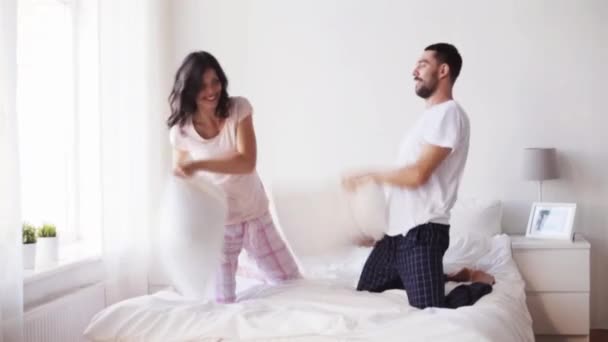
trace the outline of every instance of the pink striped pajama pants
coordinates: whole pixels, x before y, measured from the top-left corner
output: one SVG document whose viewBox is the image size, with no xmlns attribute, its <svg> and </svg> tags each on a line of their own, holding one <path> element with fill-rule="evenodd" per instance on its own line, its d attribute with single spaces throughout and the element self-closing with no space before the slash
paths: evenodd
<svg viewBox="0 0 608 342">
<path fill-rule="evenodd" d="M 257 266 L 262 270 L 266 278 L 274 283 L 300 278 L 301 276 L 294 259 L 276 229 L 270 214 L 267 212 L 260 217 L 237 224 L 225 226 L 221 265 L 216 275 L 216 301 L 220 303 L 233 303 L 236 299 L 236 282 L 235 277 L 238 264 L 238 257 L 243 247 L 256 262 Z"/>
</svg>

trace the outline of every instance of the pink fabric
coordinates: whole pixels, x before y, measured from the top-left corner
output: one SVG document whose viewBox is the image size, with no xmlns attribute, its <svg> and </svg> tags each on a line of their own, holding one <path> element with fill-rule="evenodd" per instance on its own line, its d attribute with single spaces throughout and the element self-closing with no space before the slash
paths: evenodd
<svg viewBox="0 0 608 342">
<path fill-rule="evenodd" d="M 222 261 L 216 277 L 216 301 L 222 303 L 230 303 L 235 301 L 236 297 L 235 293 L 236 287 L 235 277 L 238 264 L 238 257 L 243 247 L 252 258 L 256 261 L 257 265 L 271 283 L 277 283 L 301 277 L 300 273 L 293 257 L 277 231 L 270 215 L 267 211 L 260 217 L 237 224 L 229 225 L 225 227 Z"/>
<path fill-rule="evenodd" d="M 237 137 L 237 130 L 239 122 L 253 114 L 253 108 L 245 97 L 230 97 L 229 115 L 217 136 L 207 139 L 200 136 L 195 129 L 192 122 L 192 118 L 188 118 L 183 127 L 176 125 L 171 128 L 169 134 L 170 141 L 174 149 L 188 152 L 191 160 L 202 160 L 216 158 L 236 151 Z M 197 176 L 203 177 L 220 186 L 225 192 L 228 204 L 227 225 L 240 223 L 260 216 L 268 210 L 268 200 L 262 183 L 256 171 L 247 174 L 225 174 L 205 172 L 198 172 Z"/>
</svg>

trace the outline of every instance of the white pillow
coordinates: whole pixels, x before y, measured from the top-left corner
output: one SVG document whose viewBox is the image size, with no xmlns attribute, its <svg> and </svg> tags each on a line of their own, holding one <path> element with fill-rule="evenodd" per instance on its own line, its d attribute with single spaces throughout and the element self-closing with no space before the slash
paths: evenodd
<svg viewBox="0 0 608 342">
<path fill-rule="evenodd" d="M 272 205 L 280 228 L 284 236 L 297 256 L 312 256 L 330 254 L 342 249 L 352 247 L 355 240 L 364 235 L 380 238 L 386 229 L 386 208 L 384 194 L 381 187 L 371 184 L 362 186 L 359 190 L 353 193 L 347 191 L 341 186 L 341 181 L 336 179 L 312 184 L 274 184 L 271 191 Z"/>
<path fill-rule="evenodd" d="M 378 240 L 382 238 L 386 232 L 388 226 L 386 198 L 383 187 L 372 182 L 368 182 L 357 188 L 355 192 L 347 193 L 347 201 L 350 207 L 352 216 L 357 227 L 362 235 L 372 237 Z"/>
<path fill-rule="evenodd" d="M 277 224 L 296 256 L 320 255 L 336 249 L 351 244 L 349 235 L 353 229 L 354 224 L 350 216 L 350 210 L 346 203 L 340 183 L 336 182 L 319 182 L 311 184 L 305 184 L 301 182 L 296 182 L 288 184 L 273 184 L 270 192 L 273 211 L 277 220 Z"/>
<path fill-rule="evenodd" d="M 466 198 L 462 199 L 458 199 L 451 211 L 450 226 L 450 236 L 463 236 L 471 234 L 477 234 L 483 236 L 490 237 L 501 233 L 502 209 L 502 203 L 497 200 L 484 200 L 472 198 Z"/>
<path fill-rule="evenodd" d="M 459 234 L 450 236 L 450 242 L 449 247 L 446 252 L 443 259 L 444 265 L 444 272 L 449 273 L 455 272 L 465 267 L 472 267 L 477 264 L 477 261 L 490 252 L 492 245 L 492 238 L 478 233 L 470 233 L 468 234 Z"/>
<path fill-rule="evenodd" d="M 197 178 L 186 180 L 171 176 L 167 184 L 161 212 L 159 244 L 162 264 L 169 279 L 176 290 L 186 297 L 201 299 L 207 298 L 211 290 L 211 282 L 219 265 L 220 259 L 227 206 L 223 190 L 201 178 Z"/>
</svg>

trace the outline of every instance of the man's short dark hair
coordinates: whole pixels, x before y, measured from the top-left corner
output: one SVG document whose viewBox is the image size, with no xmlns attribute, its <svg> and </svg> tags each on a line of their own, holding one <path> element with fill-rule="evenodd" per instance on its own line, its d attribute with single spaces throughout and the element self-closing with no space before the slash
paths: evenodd
<svg viewBox="0 0 608 342">
<path fill-rule="evenodd" d="M 462 67 L 462 58 L 455 46 L 447 43 L 439 43 L 433 44 L 425 48 L 425 51 L 434 51 L 436 59 L 438 60 L 440 64 L 446 63 L 449 67 L 450 72 L 450 76 L 452 83 L 456 83 L 455 82 L 459 75 Z"/>
</svg>

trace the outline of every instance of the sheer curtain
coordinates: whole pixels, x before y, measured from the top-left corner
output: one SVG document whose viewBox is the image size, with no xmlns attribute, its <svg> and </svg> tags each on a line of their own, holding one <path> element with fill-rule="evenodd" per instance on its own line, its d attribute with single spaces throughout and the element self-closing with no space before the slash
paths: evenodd
<svg viewBox="0 0 608 342">
<path fill-rule="evenodd" d="M 22 341 L 23 300 L 21 226 L 19 199 L 19 182 L 17 144 L 16 90 L 16 21 L 17 13 L 16 0 L 0 0 L 0 132 L 0 324 L 0 342 Z"/>
<path fill-rule="evenodd" d="M 108 305 L 127 298 L 148 293 L 148 269 L 151 234 L 156 231 L 158 202 L 165 171 L 166 157 L 162 147 L 167 145 L 166 131 L 162 129 L 168 91 L 163 72 L 165 51 L 163 18 L 170 3 L 165 0 L 105 0 L 99 2 L 101 140 L 102 158 L 102 204 L 103 257 L 106 268 L 106 296 Z"/>
</svg>

